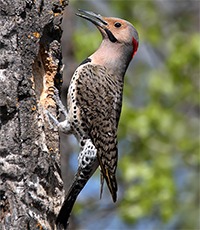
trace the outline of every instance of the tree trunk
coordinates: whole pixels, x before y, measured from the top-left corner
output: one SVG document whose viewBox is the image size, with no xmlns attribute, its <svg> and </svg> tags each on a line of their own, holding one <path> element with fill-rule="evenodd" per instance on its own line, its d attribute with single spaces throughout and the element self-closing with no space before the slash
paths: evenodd
<svg viewBox="0 0 200 230">
<path fill-rule="evenodd" d="M 12 230 L 25 229 L 54 229 L 55 216 L 58 212 L 62 202 L 64 195 L 60 169 L 59 140 L 58 132 L 49 123 L 44 111 L 47 109 L 56 115 L 56 106 L 54 100 L 50 97 L 54 92 L 48 88 L 56 84 L 59 86 L 61 79 L 61 57 L 60 40 L 62 32 L 60 26 L 64 8 L 67 4 L 67 0 L 55 0 L 51 1 L 37 0 L 0 0 L 0 93 L 0 124 L 1 128 L 0 145 L 0 229 Z"/>
</svg>

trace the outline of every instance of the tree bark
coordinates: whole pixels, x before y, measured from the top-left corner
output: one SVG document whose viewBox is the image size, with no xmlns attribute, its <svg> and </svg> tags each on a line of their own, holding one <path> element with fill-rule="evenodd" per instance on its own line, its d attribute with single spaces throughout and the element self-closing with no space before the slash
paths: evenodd
<svg viewBox="0 0 200 230">
<path fill-rule="evenodd" d="M 67 0 L 56 0 L 52 1 L 38 0 L 0 0 L 0 114 L 0 193 L 0 229 L 12 230 L 17 229 L 54 229 L 55 216 L 58 212 L 62 202 L 64 195 L 60 169 L 59 140 L 58 132 L 49 123 L 45 113 L 46 108 L 56 116 L 56 106 L 54 100 L 50 97 L 54 92 L 48 88 L 55 85 L 59 86 L 61 81 L 61 56 L 60 41 L 62 32 L 60 26 L 62 19 L 62 15 L 64 8 L 67 4 Z"/>
</svg>

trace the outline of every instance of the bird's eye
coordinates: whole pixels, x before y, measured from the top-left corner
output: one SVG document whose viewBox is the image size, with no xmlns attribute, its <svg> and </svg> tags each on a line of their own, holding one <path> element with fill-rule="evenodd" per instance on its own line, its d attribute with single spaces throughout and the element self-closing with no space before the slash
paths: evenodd
<svg viewBox="0 0 200 230">
<path fill-rule="evenodd" d="M 117 22 L 113 25 L 117 28 L 121 27 L 121 23 Z"/>
</svg>

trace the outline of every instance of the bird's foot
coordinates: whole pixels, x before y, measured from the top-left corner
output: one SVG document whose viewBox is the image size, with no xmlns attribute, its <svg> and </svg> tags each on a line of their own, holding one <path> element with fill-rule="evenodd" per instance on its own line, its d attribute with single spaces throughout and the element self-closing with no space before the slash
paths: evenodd
<svg viewBox="0 0 200 230">
<path fill-rule="evenodd" d="M 63 114 L 66 118 L 68 115 L 67 111 L 61 100 L 59 96 L 59 92 L 57 88 L 54 86 L 50 86 L 52 87 L 48 87 L 50 88 L 48 89 L 53 91 L 53 95 L 51 95 L 52 98 L 55 102 L 58 107 L 59 110 L 62 114 L 63 112 Z"/>
<path fill-rule="evenodd" d="M 68 115 L 67 111 L 61 100 L 59 96 L 59 92 L 57 88 L 53 86 L 49 88 L 49 90 L 53 90 L 53 95 L 50 95 L 50 96 L 55 102 L 58 107 L 59 111 L 64 114 L 65 118 L 65 120 L 61 122 L 58 121 L 58 120 L 53 114 L 46 110 L 45 112 L 47 115 L 49 122 L 51 126 L 51 127 L 54 126 L 58 127 L 58 129 L 62 132 L 67 134 L 71 133 L 71 127 L 69 122 Z M 53 123 L 53 125 L 51 124 Z"/>
<path fill-rule="evenodd" d="M 71 133 L 71 127 L 69 122 L 66 118 L 64 121 L 60 122 L 57 119 L 54 115 L 47 110 L 45 110 L 46 116 L 47 114 L 48 121 L 50 125 L 50 128 L 58 127 L 59 130 L 64 133 L 69 134 Z"/>
<path fill-rule="evenodd" d="M 52 129 L 54 126 L 58 126 L 59 124 L 59 122 L 55 116 L 47 110 L 45 110 L 45 114 L 47 115 L 48 121 Z"/>
</svg>

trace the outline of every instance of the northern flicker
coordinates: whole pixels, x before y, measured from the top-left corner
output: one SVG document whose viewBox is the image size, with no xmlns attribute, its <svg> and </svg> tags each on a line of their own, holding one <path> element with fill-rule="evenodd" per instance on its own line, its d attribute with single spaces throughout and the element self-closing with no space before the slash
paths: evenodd
<svg viewBox="0 0 200 230">
<path fill-rule="evenodd" d="M 72 77 L 69 88 L 67 101 L 68 107 L 64 113 L 66 117 L 65 121 L 57 123 L 61 131 L 68 133 L 73 133 L 79 141 L 81 150 L 78 157 L 78 169 L 58 216 L 56 222 L 58 226 L 67 227 L 71 211 L 78 195 L 90 178 L 99 166 L 103 178 L 105 179 L 113 200 L 115 202 L 117 198 L 117 183 L 115 175 L 116 171 L 118 157 L 117 140 L 117 129 L 121 111 L 124 77 L 127 67 L 137 51 L 139 42 L 138 33 L 131 23 L 122 19 L 110 17 L 102 17 L 101 15 L 86 11 L 80 10 L 77 15 L 90 21 L 98 28 L 102 35 L 103 39 L 99 48 L 90 56 L 84 61 L 79 66 Z M 60 102 L 58 102 L 63 111 L 64 109 Z"/>
</svg>

